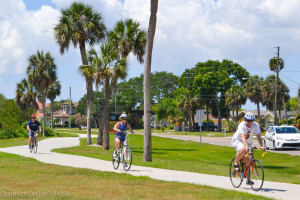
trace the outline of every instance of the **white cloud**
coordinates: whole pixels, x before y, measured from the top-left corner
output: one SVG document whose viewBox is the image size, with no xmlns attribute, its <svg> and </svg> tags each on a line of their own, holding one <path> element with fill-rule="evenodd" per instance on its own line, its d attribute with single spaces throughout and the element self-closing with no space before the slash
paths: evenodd
<svg viewBox="0 0 300 200">
<path fill-rule="evenodd" d="M 298 21 L 300 17 L 300 0 L 288 0 L 284 1 L 278 0 L 217 0 L 160 0 L 158 7 L 156 32 L 153 52 L 152 71 L 158 71 L 165 70 L 179 75 L 187 68 L 193 67 L 197 62 L 209 59 L 230 59 L 241 64 L 250 71 L 251 75 L 258 74 L 263 75 L 270 73 L 267 67 L 268 59 L 275 54 L 274 46 L 282 45 L 282 55 L 286 56 L 287 67 L 296 67 L 295 63 L 299 62 L 294 59 L 293 63 L 289 63 L 287 50 L 295 55 L 300 46 L 300 25 Z M 59 66 L 59 74 L 61 79 L 66 79 L 64 84 L 73 85 L 72 81 L 66 77 L 63 70 L 73 70 L 73 76 L 76 76 L 76 80 L 81 80 L 79 88 L 84 84 L 84 80 L 77 72 L 77 63 L 81 61 L 79 51 L 72 48 L 62 56 L 59 53 L 59 48 L 54 39 L 53 28 L 58 19 L 60 11 L 48 6 L 43 6 L 37 11 L 27 11 L 22 0 L 11 0 L 9 1 L 0 1 L 0 74 L 22 73 L 26 70 L 28 56 L 39 50 L 50 51 L 54 56 Z M 103 14 L 105 24 L 110 30 L 118 20 L 130 17 L 141 22 L 141 26 L 147 30 L 150 13 L 150 0 L 143 1 L 131 0 L 83 0 L 82 2 L 92 4 L 97 11 Z M 138 76 L 143 72 L 143 67 L 131 55 L 129 77 Z M 52 0 L 58 9 L 65 8 L 74 0 Z"/>
</svg>

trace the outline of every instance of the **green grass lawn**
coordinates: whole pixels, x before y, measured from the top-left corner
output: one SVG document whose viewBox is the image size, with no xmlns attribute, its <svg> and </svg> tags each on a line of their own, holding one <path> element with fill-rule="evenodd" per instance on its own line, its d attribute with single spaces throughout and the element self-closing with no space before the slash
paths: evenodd
<svg viewBox="0 0 300 200">
<path fill-rule="evenodd" d="M 170 199 L 174 200 L 179 199 L 251 199 L 269 199 L 259 196 L 252 195 L 245 193 L 192 184 L 154 180 L 143 176 L 137 177 L 125 174 L 121 174 L 84 169 L 60 166 L 41 163 L 31 158 L 27 158 L 15 155 L 0 152 L 0 183 L 1 199 L 21 199 L 21 197 L 33 199 L 155 199 Z"/>
<path fill-rule="evenodd" d="M 190 141 L 183 141 L 165 138 L 156 137 L 152 136 L 152 146 L 153 150 L 152 155 L 152 162 L 143 162 L 143 135 L 132 134 L 129 138 L 129 144 L 133 153 L 133 164 L 137 165 L 176 170 L 196 172 L 217 175 L 228 176 L 230 162 L 235 155 L 235 151 L 232 147 L 217 146 L 203 143 L 200 147 L 199 143 Z M 256 151 L 256 158 L 262 162 L 265 170 L 265 180 L 272 181 L 300 184 L 300 157 L 283 154 L 268 152 L 266 156 L 262 159 L 260 151 Z M 110 134 L 110 151 L 104 151 L 101 147 L 89 146 L 86 145 L 86 139 L 81 139 L 81 146 L 52 150 L 56 152 L 86 156 L 106 160 L 111 160 L 114 146 L 114 134 Z M 93 138 L 92 142 L 96 144 L 96 138 Z"/>
</svg>

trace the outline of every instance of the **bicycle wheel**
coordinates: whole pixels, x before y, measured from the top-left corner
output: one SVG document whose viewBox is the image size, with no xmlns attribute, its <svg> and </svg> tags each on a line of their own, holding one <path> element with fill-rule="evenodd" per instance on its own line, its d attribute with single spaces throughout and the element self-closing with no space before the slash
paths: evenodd
<svg viewBox="0 0 300 200">
<path fill-rule="evenodd" d="M 254 159 L 252 165 L 250 167 L 250 180 L 252 180 L 254 184 L 252 185 L 251 186 L 254 191 L 259 191 L 261 188 L 263 184 L 264 180 L 264 171 L 263 166 L 259 160 Z"/>
<path fill-rule="evenodd" d="M 37 147 L 38 149 L 36 137 L 34 140 L 34 145 L 33 149 L 34 153 L 37 153 Z"/>
<path fill-rule="evenodd" d="M 130 169 L 132 162 L 132 154 L 131 149 L 127 146 L 123 148 L 123 167 L 125 171 L 128 171 Z"/>
<path fill-rule="evenodd" d="M 114 169 L 116 169 L 117 170 L 119 166 L 120 162 L 120 157 L 121 159 L 120 153 L 121 153 L 120 149 L 119 148 L 117 152 L 117 156 L 116 160 L 113 156 L 112 161 Z"/>
<path fill-rule="evenodd" d="M 234 187 L 236 188 L 240 187 L 241 184 L 243 180 L 243 173 L 240 171 L 239 173 L 235 172 L 234 167 L 234 165 L 236 158 L 234 157 L 231 162 L 230 167 L 229 173 L 231 182 Z M 240 164 L 240 163 L 239 161 L 239 167 L 241 171 L 242 169 L 242 168 Z"/>
</svg>

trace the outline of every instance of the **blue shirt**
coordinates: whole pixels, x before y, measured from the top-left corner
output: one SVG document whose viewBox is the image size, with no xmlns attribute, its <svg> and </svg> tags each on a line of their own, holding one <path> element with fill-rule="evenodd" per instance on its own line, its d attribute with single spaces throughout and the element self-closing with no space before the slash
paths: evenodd
<svg viewBox="0 0 300 200">
<path fill-rule="evenodd" d="M 27 126 L 29 126 L 29 129 L 33 131 L 37 131 L 39 126 L 40 126 L 40 123 L 37 121 L 34 122 L 30 121 L 27 123 Z"/>
</svg>

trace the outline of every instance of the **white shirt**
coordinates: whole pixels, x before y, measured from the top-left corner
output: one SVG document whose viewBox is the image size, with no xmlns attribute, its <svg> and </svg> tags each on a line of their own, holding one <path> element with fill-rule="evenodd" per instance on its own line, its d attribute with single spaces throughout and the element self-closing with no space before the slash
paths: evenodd
<svg viewBox="0 0 300 200">
<path fill-rule="evenodd" d="M 253 144 L 252 138 L 255 132 L 256 135 L 261 133 L 260 128 L 258 124 L 259 123 L 253 122 L 253 123 L 251 127 L 249 129 L 246 125 L 244 120 L 243 122 L 242 122 L 238 125 L 238 129 L 237 130 L 233 136 L 233 140 L 235 139 L 241 141 L 242 143 L 242 140 L 240 134 L 244 134 L 246 139 L 247 143 L 251 145 L 252 144 Z"/>
</svg>

